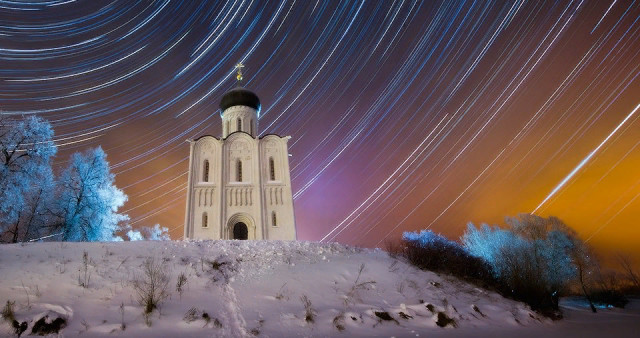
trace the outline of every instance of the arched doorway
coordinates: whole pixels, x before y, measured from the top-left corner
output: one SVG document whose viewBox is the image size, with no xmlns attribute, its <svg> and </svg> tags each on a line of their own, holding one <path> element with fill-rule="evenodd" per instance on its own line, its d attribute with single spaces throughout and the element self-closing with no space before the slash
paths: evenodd
<svg viewBox="0 0 640 338">
<path fill-rule="evenodd" d="M 251 216 L 246 213 L 236 213 L 227 219 L 226 226 L 224 232 L 221 237 L 225 239 L 253 240 L 257 239 L 256 234 L 256 229 L 255 222 Z"/>
<path fill-rule="evenodd" d="M 237 222 L 233 227 L 233 239 L 240 240 L 247 240 L 248 238 L 248 230 L 247 225 L 243 222 Z"/>
</svg>

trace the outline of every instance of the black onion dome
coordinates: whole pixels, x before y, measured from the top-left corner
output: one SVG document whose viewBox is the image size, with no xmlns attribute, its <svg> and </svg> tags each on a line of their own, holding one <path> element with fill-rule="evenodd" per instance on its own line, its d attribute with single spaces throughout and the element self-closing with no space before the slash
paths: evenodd
<svg viewBox="0 0 640 338">
<path fill-rule="evenodd" d="M 220 105 L 221 110 L 223 111 L 230 107 L 235 106 L 241 105 L 250 107 L 255 109 L 259 112 L 261 105 L 258 96 L 253 92 L 241 87 L 238 87 L 224 94 L 221 100 Z"/>
</svg>

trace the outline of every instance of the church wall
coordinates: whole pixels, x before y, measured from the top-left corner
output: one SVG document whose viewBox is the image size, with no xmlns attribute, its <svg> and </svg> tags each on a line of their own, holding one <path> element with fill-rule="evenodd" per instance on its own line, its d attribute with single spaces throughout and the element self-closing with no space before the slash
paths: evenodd
<svg viewBox="0 0 640 338">
<path fill-rule="evenodd" d="M 262 184 L 263 210 L 262 216 L 265 222 L 266 239 L 292 240 L 296 239 L 292 195 L 290 183 L 287 143 L 288 139 L 274 135 L 268 135 L 260 140 L 260 151 Z M 273 171 L 270 165 L 273 163 Z M 274 212 L 275 214 L 275 226 L 274 223 Z"/>
<path fill-rule="evenodd" d="M 193 231 L 193 214 L 192 201 L 193 182 L 194 178 L 192 177 L 194 158 L 194 142 L 189 140 L 190 149 L 189 152 L 188 178 L 187 181 L 187 190 L 184 227 L 183 236 L 184 239 L 194 238 Z"/>
<path fill-rule="evenodd" d="M 209 136 L 205 136 L 197 141 L 194 146 L 191 174 L 192 186 L 191 193 L 192 223 L 193 235 L 195 238 L 212 239 L 220 239 L 220 234 L 219 227 L 221 215 L 220 211 L 221 195 L 221 170 L 222 149 L 221 141 Z M 205 180 L 205 171 L 204 164 L 206 160 L 209 164 L 208 176 Z M 206 212 L 206 227 L 203 227 L 204 215 Z"/>
<path fill-rule="evenodd" d="M 223 171 L 224 193 L 223 199 L 224 203 L 222 228 L 223 238 L 232 238 L 232 223 L 242 221 L 247 225 L 249 232 L 249 239 L 263 239 L 260 196 L 259 192 L 260 180 L 258 153 L 258 141 L 244 132 L 238 132 L 230 135 L 225 141 L 223 146 L 224 150 L 223 161 L 225 167 Z M 238 161 L 242 162 L 242 176 L 240 182 L 238 176 Z"/>
</svg>

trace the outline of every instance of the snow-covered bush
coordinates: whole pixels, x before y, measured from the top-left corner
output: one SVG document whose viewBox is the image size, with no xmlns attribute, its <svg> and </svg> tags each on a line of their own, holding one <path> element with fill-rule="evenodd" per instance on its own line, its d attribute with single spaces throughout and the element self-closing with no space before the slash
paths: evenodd
<svg viewBox="0 0 640 338">
<path fill-rule="evenodd" d="M 170 240 L 167 227 L 162 227 L 158 224 L 155 224 L 154 227 L 150 227 L 144 226 L 138 230 L 130 229 L 126 234 L 130 241 L 149 240 Z"/>
<path fill-rule="evenodd" d="M 483 284 L 492 283 L 489 267 L 482 259 L 470 255 L 459 243 L 449 240 L 442 235 L 436 234 L 429 230 L 423 230 L 419 232 L 405 232 L 403 235 L 403 244 L 401 250 L 401 255 L 405 257 L 413 264 L 423 269 L 427 269 L 433 271 L 447 273 L 466 280 L 480 282 Z"/>
<path fill-rule="evenodd" d="M 158 224 L 155 224 L 153 228 L 145 227 L 143 228 L 146 232 L 148 235 L 147 239 L 152 240 L 170 240 L 170 237 L 168 231 L 169 229 L 166 227 L 162 227 Z"/>
<path fill-rule="evenodd" d="M 131 229 L 126 234 L 130 242 L 131 241 L 140 241 L 145 240 L 145 239 L 142 234 L 139 230 L 135 230 Z"/>
<path fill-rule="evenodd" d="M 458 243 L 454 242 L 439 234 L 434 233 L 430 230 L 423 230 L 419 232 L 403 232 L 403 239 L 407 241 L 415 242 L 424 247 L 437 247 L 445 249 L 456 250 L 463 249 Z"/>
</svg>

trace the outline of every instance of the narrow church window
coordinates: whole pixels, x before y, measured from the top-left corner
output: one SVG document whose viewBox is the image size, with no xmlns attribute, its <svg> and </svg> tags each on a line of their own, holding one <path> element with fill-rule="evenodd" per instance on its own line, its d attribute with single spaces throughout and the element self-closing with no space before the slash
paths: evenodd
<svg viewBox="0 0 640 338">
<path fill-rule="evenodd" d="M 203 174 L 203 182 L 208 182 L 209 174 L 209 161 L 207 160 L 204 161 Z"/>
<path fill-rule="evenodd" d="M 237 131 L 241 131 L 242 129 L 242 122 L 241 118 L 238 118 L 237 121 Z"/>
<path fill-rule="evenodd" d="M 270 157 L 269 160 L 270 179 L 270 180 L 274 181 L 275 179 L 275 165 L 273 157 Z"/>
<path fill-rule="evenodd" d="M 236 168 L 236 174 L 237 180 L 238 182 L 242 182 L 242 162 L 239 158 L 237 161 Z"/>
<path fill-rule="evenodd" d="M 226 133 L 225 133 L 226 135 L 230 134 L 230 122 L 228 119 L 226 122 Z"/>
<path fill-rule="evenodd" d="M 251 118 L 250 123 L 250 133 L 253 137 L 254 131 L 253 121 Z"/>
<path fill-rule="evenodd" d="M 272 226 L 276 227 L 277 226 L 277 222 L 276 213 L 274 210 L 272 213 Z"/>
<path fill-rule="evenodd" d="M 202 227 L 204 228 L 208 228 L 208 217 L 206 211 L 204 214 L 203 212 L 202 219 Z"/>
</svg>

